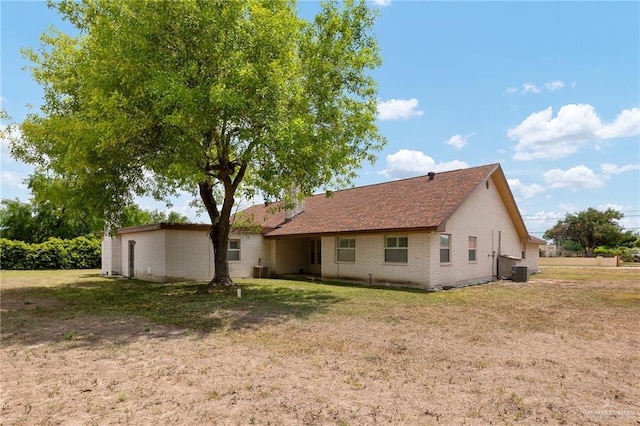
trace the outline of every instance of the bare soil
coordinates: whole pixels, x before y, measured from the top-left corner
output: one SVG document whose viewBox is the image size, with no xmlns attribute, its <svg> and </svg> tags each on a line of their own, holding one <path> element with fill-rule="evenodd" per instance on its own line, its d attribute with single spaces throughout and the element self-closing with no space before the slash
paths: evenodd
<svg viewBox="0 0 640 426">
<path fill-rule="evenodd" d="M 547 278 L 544 273 L 528 283 L 502 282 L 443 292 L 452 302 L 380 305 L 357 315 L 340 305 L 304 318 L 256 322 L 244 327 L 229 327 L 205 333 L 158 325 L 140 319 L 91 316 L 54 319 L 35 328 L 28 320 L 16 331 L 1 333 L 1 421 L 3 425 L 25 424 L 132 425 L 258 424 L 262 425 L 485 424 L 522 424 L 639 425 L 640 417 L 640 281 L 599 278 L 597 274 L 587 279 Z M 2 297 L 2 314 L 29 309 L 29 315 L 38 316 L 39 306 L 55 306 L 59 300 L 23 300 L 13 292 Z"/>
</svg>

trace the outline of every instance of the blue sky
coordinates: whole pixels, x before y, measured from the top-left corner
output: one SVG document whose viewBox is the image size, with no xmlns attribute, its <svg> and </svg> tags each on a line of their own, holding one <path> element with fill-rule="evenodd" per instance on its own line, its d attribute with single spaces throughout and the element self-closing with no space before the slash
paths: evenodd
<svg viewBox="0 0 640 426">
<path fill-rule="evenodd" d="M 602 209 L 612 207 L 624 212 L 623 226 L 640 232 L 640 2 L 418 2 L 383 0 L 370 4 L 381 12 L 375 28 L 384 63 L 374 74 L 379 84 L 379 128 L 389 141 L 375 165 L 364 164 L 355 185 L 369 184 L 427 173 L 497 162 L 501 163 L 530 232 L 538 236 L 566 214 L 594 207 Z M 69 27 L 41 2 L 1 2 L 2 45 L 0 94 L 3 107 L 16 122 L 25 118 L 28 103 L 36 107 L 41 103 L 41 90 L 22 69 L 27 64 L 18 51 L 20 47 L 39 46 L 38 36 L 51 25 L 65 30 Z M 22 181 L 32 169 L 10 159 L 5 141 L 2 142 L 1 197 L 28 200 L 29 194 Z M 173 208 L 203 222 L 205 217 L 195 217 L 186 197 L 175 201 Z M 299 3 L 300 12 L 308 16 L 318 7 L 316 2 Z M 147 200 L 140 200 L 144 208 L 164 208 Z"/>
</svg>

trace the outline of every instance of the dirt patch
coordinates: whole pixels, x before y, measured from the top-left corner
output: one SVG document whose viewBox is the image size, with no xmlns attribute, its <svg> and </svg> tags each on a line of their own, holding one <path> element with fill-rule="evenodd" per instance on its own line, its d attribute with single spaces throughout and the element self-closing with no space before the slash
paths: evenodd
<svg viewBox="0 0 640 426">
<path fill-rule="evenodd" d="M 123 317 L 116 319 L 97 316 L 60 319 L 36 326 L 28 322 L 2 337 L 2 424 L 265 424 L 345 425 L 384 424 L 635 424 L 640 423 L 640 333 L 638 327 L 638 283 L 596 280 L 582 281 L 543 279 L 525 284 L 503 283 L 446 292 L 442 304 L 432 302 L 383 305 L 353 314 L 355 307 L 338 307 L 312 316 L 242 328 L 227 328 L 205 333 L 158 325 L 140 319 Z M 24 301 L 3 302 L 3 309 L 23 309 Z M 577 292 L 588 287 L 595 296 L 579 297 Z"/>
<path fill-rule="evenodd" d="M 0 312 L 5 313 L 10 311 L 25 310 L 36 310 L 38 309 L 56 306 L 61 306 L 63 303 L 55 299 L 40 297 L 3 297 L 0 301 Z"/>
</svg>

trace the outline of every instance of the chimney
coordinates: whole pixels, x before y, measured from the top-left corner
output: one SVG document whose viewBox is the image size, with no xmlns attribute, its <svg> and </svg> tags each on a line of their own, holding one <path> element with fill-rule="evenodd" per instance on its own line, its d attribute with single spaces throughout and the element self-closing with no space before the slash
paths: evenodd
<svg viewBox="0 0 640 426">
<path fill-rule="evenodd" d="M 434 180 L 435 176 L 435 172 L 431 172 L 433 171 L 429 172 L 428 172 L 427 176 L 429 177 L 429 181 L 430 181 Z"/>
<path fill-rule="evenodd" d="M 292 200 L 293 207 L 285 209 L 285 222 L 289 222 L 296 216 L 303 212 L 304 212 L 305 203 L 304 198 L 302 201 L 299 197 L 299 193 L 300 193 L 299 189 L 294 187 L 290 192 Z"/>
</svg>

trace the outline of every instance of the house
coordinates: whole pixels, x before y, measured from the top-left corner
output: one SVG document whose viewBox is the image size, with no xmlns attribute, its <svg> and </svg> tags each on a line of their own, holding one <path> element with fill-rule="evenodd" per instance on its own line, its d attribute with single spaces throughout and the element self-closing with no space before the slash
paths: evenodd
<svg viewBox="0 0 640 426">
<path fill-rule="evenodd" d="M 230 236 L 229 249 L 230 272 L 233 278 L 250 276 L 268 271 L 269 276 L 300 274 L 314 275 L 324 279 L 349 280 L 374 284 L 396 284 L 426 288 L 475 284 L 511 275 L 514 267 L 531 273 L 539 270 L 539 246 L 547 242 L 529 235 L 500 164 L 482 166 L 439 173 L 310 196 L 293 209 L 281 209 L 279 203 L 249 207 L 235 216 L 235 229 Z M 103 269 L 105 273 L 115 273 L 156 281 L 183 279 L 209 280 L 213 277 L 213 255 L 207 225 L 161 224 L 119 229 L 114 237 L 106 237 L 103 243 Z"/>
</svg>

